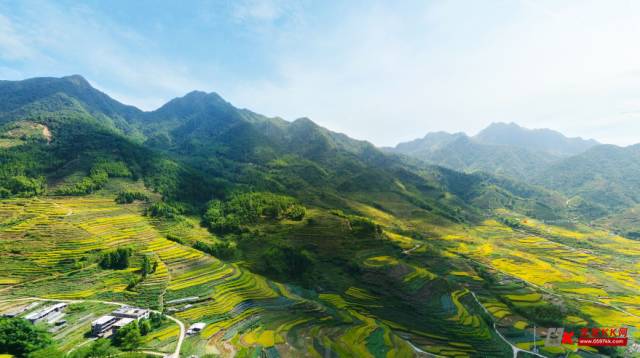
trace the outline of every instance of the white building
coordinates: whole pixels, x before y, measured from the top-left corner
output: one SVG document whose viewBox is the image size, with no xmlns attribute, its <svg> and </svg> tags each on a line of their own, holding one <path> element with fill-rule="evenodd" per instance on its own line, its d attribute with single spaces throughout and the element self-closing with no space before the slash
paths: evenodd
<svg viewBox="0 0 640 358">
<path fill-rule="evenodd" d="M 66 303 L 59 303 L 52 306 L 46 307 L 37 311 L 35 311 L 24 317 L 33 323 L 38 323 L 45 319 L 52 314 L 61 312 L 69 305 Z"/>
<path fill-rule="evenodd" d="M 103 335 L 107 331 L 112 327 L 114 323 L 118 321 L 118 318 L 111 315 L 106 315 L 100 317 L 92 322 L 91 327 L 92 325 L 92 335 L 97 336 Z"/>
<path fill-rule="evenodd" d="M 144 319 L 148 319 L 150 314 L 150 310 L 140 308 L 127 306 L 124 306 L 112 312 L 113 316 L 121 318 L 130 318 L 138 320 Z"/>
<path fill-rule="evenodd" d="M 113 333 L 114 333 L 121 328 L 135 321 L 135 319 L 133 318 L 120 318 L 117 322 L 113 324 L 112 329 Z"/>
<path fill-rule="evenodd" d="M 206 324 L 202 322 L 197 322 L 199 323 L 194 323 L 194 324 L 190 326 L 186 333 L 188 335 L 194 335 L 199 333 L 205 328 Z"/>
</svg>

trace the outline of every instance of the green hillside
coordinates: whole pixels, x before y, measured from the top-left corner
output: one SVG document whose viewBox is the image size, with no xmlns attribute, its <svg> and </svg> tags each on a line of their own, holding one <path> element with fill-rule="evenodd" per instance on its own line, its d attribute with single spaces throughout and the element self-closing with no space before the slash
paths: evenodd
<svg viewBox="0 0 640 358">
<path fill-rule="evenodd" d="M 524 128 L 512 122 L 513 123 L 493 123 L 474 136 L 473 139 L 480 143 L 484 144 L 506 146 L 527 149 L 531 151 L 548 153 L 555 156 L 564 157 L 580 154 L 600 143 L 592 139 L 587 140 L 580 138 L 569 138 L 558 132 L 548 129 L 530 129 Z"/>
<path fill-rule="evenodd" d="M 464 135 L 453 135 L 445 142 L 435 142 L 439 144 L 427 144 L 433 142 L 430 136 L 425 137 L 424 142 L 420 145 L 421 149 L 411 150 L 405 146 L 398 145 L 394 151 L 412 156 L 430 163 L 465 172 L 483 172 L 524 181 L 533 173 L 539 173 L 544 167 L 559 159 L 555 155 L 523 148 L 504 145 L 484 144 Z"/>
<path fill-rule="evenodd" d="M 602 145 L 593 148 L 579 155 L 565 159 L 548 167 L 534 179 L 537 183 L 565 193 L 571 197 L 579 197 L 599 204 L 611 210 L 619 210 L 637 205 L 640 201 L 640 175 L 640 145 L 621 147 L 610 145 Z"/>
<path fill-rule="evenodd" d="M 483 172 L 467 174 L 381 151 L 370 144 L 324 129 L 305 117 L 291 122 L 238 109 L 214 93 L 192 92 L 148 113 L 122 104 L 94 89 L 80 76 L 0 83 L 0 313 L 38 303 L 69 302 L 68 322 L 59 329 L 43 323 L 41 329 L 52 331 L 48 349 L 72 356 L 87 357 L 102 344 L 115 351 L 144 351 L 163 354 L 257 357 L 406 357 L 410 356 L 495 357 L 529 356 L 533 339 L 544 327 L 594 325 L 639 327 L 638 274 L 639 243 L 579 220 L 581 207 L 567 205 L 568 198 L 556 192 Z M 156 319 L 134 345 L 123 345 L 120 338 L 92 343 L 87 340 L 90 322 L 118 303 L 147 307 L 167 316 Z M 565 346 L 541 348 L 544 356 L 586 356 L 624 354 L 609 348 L 591 349 Z M 182 341 L 180 323 L 187 325 L 202 321 L 206 328 Z"/>
<path fill-rule="evenodd" d="M 525 183 L 557 193 L 565 198 L 564 209 L 570 217 L 586 220 L 599 219 L 612 215 L 620 214 L 625 210 L 638 204 L 638 178 L 640 174 L 638 166 L 638 146 L 619 147 L 611 145 L 603 145 L 591 140 L 584 140 L 580 138 L 568 138 L 555 131 L 547 130 L 528 130 L 515 124 L 494 123 L 473 137 L 469 137 L 462 133 L 450 134 L 442 132 L 427 134 L 424 138 L 399 144 L 394 148 L 387 148 L 386 151 L 403 154 L 422 161 L 469 173 L 486 173 L 505 180 L 509 179 Z"/>
</svg>

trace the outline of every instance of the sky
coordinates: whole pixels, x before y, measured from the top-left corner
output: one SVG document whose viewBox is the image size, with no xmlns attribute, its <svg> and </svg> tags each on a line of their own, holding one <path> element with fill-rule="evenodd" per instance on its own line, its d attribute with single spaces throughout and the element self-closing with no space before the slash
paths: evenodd
<svg viewBox="0 0 640 358">
<path fill-rule="evenodd" d="M 323 126 L 384 147 L 419 137 L 431 131 L 467 132 L 472 135 L 493 122 L 514 122 L 529 128 L 552 128 L 570 136 L 580 136 L 623 146 L 640 141 L 640 1 L 505 0 L 391 1 L 362 0 L 334 1 L 287 0 L 111 1 L 0 1 L 0 79 L 17 80 L 33 77 L 80 74 L 96 87 L 120 101 L 149 111 L 194 89 L 218 93 L 235 106 L 290 120 L 306 116 Z"/>
</svg>

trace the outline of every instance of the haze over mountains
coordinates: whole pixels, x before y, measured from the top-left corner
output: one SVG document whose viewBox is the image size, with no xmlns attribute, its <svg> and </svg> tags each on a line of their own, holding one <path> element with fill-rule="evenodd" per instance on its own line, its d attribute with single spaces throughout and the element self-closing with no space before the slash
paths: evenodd
<svg viewBox="0 0 640 358">
<path fill-rule="evenodd" d="M 578 154 L 600 143 L 592 139 L 586 140 L 579 138 L 569 138 L 558 132 L 548 129 L 529 129 L 525 128 L 513 123 L 493 123 L 471 138 L 463 133 L 457 133 L 437 132 L 429 133 L 422 138 L 398 144 L 395 149 L 406 154 L 413 154 L 425 151 L 427 152 L 441 149 L 454 140 L 461 138 L 466 138 L 480 144 L 494 146 L 508 146 L 520 148 L 536 152 L 545 152 L 550 155 L 560 157 Z"/>
<path fill-rule="evenodd" d="M 449 133 L 441 132 L 429 133 L 422 138 L 399 144 L 394 148 L 387 148 L 388 151 L 408 155 L 426 162 L 465 172 L 484 172 L 509 178 L 559 191 L 578 202 L 585 200 L 615 210 L 637 204 L 638 200 L 637 191 L 640 187 L 636 179 L 638 172 L 638 145 L 625 147 L 601 144 L 592 139 L 569 138 L 556 131 L 545 129 L 529 129 L 523 128 L 514 123 L 494 123 L 471 138 L 463 133 Z"/>
</svg>

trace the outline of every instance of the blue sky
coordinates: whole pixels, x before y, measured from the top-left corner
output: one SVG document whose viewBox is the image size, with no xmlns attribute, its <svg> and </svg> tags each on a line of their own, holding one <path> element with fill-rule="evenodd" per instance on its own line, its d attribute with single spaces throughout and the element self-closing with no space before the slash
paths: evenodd
<svg viewBox="0 0 640 358">
<path fill-rule="evenodd" d="M 237 106 L 290 120 L 305 116 L 333 130 L 380 145 L 390 145 L 438 130 L 476 132 L 493 121 L 513 121 L 531 128 L 548 127 L 575 136 L 592 137 L 602 141 L 624 145 L 640 142 L 640 12 L 639 1 L 543 1 L 539 0 L 435 1 L 292 1 L 288 0 L 132 1 L 0 1 L 0 79 L 16 80 L 30 77 L 81 74 L 95 86 L 119 100 L 149 110 L 192 90 L 216 91 Z"/>
</svg>

